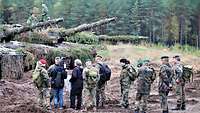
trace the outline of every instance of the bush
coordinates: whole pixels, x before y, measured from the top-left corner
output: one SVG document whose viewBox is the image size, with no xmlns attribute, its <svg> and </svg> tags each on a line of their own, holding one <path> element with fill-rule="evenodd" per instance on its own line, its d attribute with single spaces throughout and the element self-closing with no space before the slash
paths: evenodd
<svg viewBox="0 0 200 113">
<path fill-rule="evenodd" d="M 102 35 L 98 37 L 100 38 L 99 39 L 102 41 L 109 42 L 112 44 L 117 44 L 118 42 L 127 43 L 139 44 L 140 43 L 143 41 L 147 40 L 147 37 L 138 36 L 130 35 L 125 35 L 111 36 Z"/>
<path fill-rule="evenodd" d="M 77 59 L 77 58 L 81 60 L 82 62 L 86 62 L 87 59 L 89 59 L 93 60 L 93 57 L 91 53 L 91 49 L 89 48 L 71 48 L 69 51 L 71 57 L 73 57 L 73 59 Z"/>
<path fill-rule="evenodd" d="M 169 47 L 168 47 L 163 44 L 159 43 L 159 44 L 154 45 L 156 44 L 148 44 L 147 47 L 151 47 L 150 46 L 154 48 L 159 49 L 168 48 L 172 51 L 180 52 L 185 54 L 189 54 L 197 56 L 200 56 L 200 50 L 199 50 L 192 46 L 188 45 L 183 45 L 177 44 L 173 46 Z"/>
<path fill-rule="evenodd" d="M 170 49 L 174 51 L 179 51 L 183 53 L 191 54 L 196 56 L 200 56 L 200 50 L 199 50 L 196 48 L 189 45 L 182 45 L 176 44 L 176 45 L 171 47 Z"/>
<path fill-rule="evenodd" d="M 66 37 L 65 41 L 70 42 L 84 44 L 98 44 L 99 42 L 98 37 L 92 33 L 90 32 L 81 32 L 79 33 L 78 33 L 72 36 L 68 37 Z"/>
<path fill-rule="evenodd" d="M 35 65 L 36 59 L 32 53 L 22 48 L 18 48 L 17 50 L 16 48 L 16 51 L 23 54 L 24 56 L 24 71 L 28 71 L 32 69 L 33 69 L 34 65 Z"/>
</svg>

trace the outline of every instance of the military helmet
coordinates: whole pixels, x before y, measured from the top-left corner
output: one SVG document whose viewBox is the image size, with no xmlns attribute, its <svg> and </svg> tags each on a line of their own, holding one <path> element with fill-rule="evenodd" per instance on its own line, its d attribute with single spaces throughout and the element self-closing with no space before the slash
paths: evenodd
<svg viewBox="0 0 200 113">
<path fill-rule="evenodd" d="M 33 7 L 32 12 L 30 13 L 35 14 L 39 14 L 40 13 L 40 9 L 36 7 Z"/>
</svg>

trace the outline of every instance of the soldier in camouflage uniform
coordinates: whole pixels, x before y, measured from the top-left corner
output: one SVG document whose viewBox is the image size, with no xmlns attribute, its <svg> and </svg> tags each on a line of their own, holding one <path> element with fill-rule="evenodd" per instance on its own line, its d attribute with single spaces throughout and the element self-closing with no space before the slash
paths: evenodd
<svg viewBox="0 0 200 113">
<path fill-rule="evenodd" d="M 46 4 L 42 4 L 42 20 L 43 22 L 49 20 L 50 18 L 48 14 L 49 12 L 49 10 Z"/>
<path fill-rule="evenodd" d="M 163 113 L 168 113 L 168 104 L 167 100 L 168 96 L 167 98 L 169 92 L 172 88 L 172 80 L 173 72 L 172 68 L 169 63 L 169 58 L 168 56 L 165 56 L 161 57 L 162 64 L 160 68 L 159 75 L 159 83 L 158 88 L 160 89 L 158 89 L 160 97 L 161 108 L 163 111 Z"/>
<path fill-rule="evenodd" d="M 145 60 L 145 62 L 144 60 L 141 67 L 139 67 L 138 72 L 138 79 L 136 98 L 136 104 L 135 113 L 146 113 L 147 109 L 147 101 L 149 94 L 150 96 L 151 85 L 155 79 L 156 78 L 156 74 L 154 69 L 153 68 L 149 66 L 150 61 L 149 60 Z"/>
<path fill-rule="evenodd" d="M 27 23 L 30 27 L 31 26 L 36 25 L 39 21 L 39 17 L 38 19 L 39 15 L 40 12 L 38 8 L 34 7 L 32 11 L 32 13 L 30 17 L 28 18 Z"/>
<path fill-rule="evenodd" d="M 173 66 L 175 86 L 177 98 L 177 105 L 175 109 L 172 110 L 183 110 L 187 109 L 185 107 L 185 80 L 183 78 L 183 66 L 180 62 L 181 60 L 179 56 L 174 56 L 173 59 Z"/>
<path fill-rule="evenodd" d="M 85 98 L 84 103 L 85 111 L 86 111 L 91 108 L 95 111 L 96 111 L 96 89 L 97 83 L 100 77 L 99 77 L 98 73 L 98 69 L 93 65 L 91 60 L 88 60 L 86 63 L 86 67 L 83 71 L 84 87 L 84 96 Z"/>
<path fill-rule="evenodd" d="M 130 73 L 130 61 L 129 61 L 126 59 L 120 59 L 121 67 L 122 65 L 122 70 L 120 76 L 121 92 L 121 98 L 122 96 L 121 105 L 120 103 L 121 107 L 126 108 L 130 107 L 129 106 L 128 98 L 128 94 L 130 89 L 131 82 L 134 81 L 134 80 L 136 77 L 136 73 L 135 70 L 133 75 L 131 71 Z M 130 79 L 132 78 L 130 77 L 135 76 L 135 77 L 134 79 Z"/>
<path fill-rule="evenodd" d="M 105 93 L 106 81 L 105 83 L 101 83 L 100 79 L 97 83 L 96 92 L 96 106 L 99 107 L 104 107 L 106 97 Z M 96 67 L 97 67 L 99 76 L 101 76 L 100 71 L 101 65 L 103 65 L 102 56 L 97 55 L 95 61 L 96 59 L 96 64 L 97 62 Z"/>
<path fill-rule="evenodd" d="M 39 70 L 40 74 L 37 78 L 37 79 L 34 83 L 37 88 L 39 91 L 38 97 L 39 105 L 45 109 L 46 110 L 48 106 L 47 101 L 48 92 L 49 82 L 48 84 L 49 80 L 48 73 L 46 69 L 45 70 L 46 62 L 44 59 L 42 59 L 38 61 L 37 64 L 36 69 L 33 71 L 38 72 Z"/>
</svg>

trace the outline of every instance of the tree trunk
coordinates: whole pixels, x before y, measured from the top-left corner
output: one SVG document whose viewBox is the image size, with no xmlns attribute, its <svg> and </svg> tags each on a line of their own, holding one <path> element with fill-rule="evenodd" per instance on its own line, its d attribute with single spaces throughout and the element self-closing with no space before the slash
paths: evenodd
<svg viewBox="0 0 200 113">
<path fill-rule="evenodd" d="M 199 13 L 198 20 L 198 32 L 197 43 L 197 47 L 199 50 L 200 46 L 200 15 Z"/>
<path fill-rule="evenodd" d="M 181 15 L 179 17 L 179 42 L 182 46 L 184 43 L 183 42 L 184 38 L 183 34 L 184 36 L 184 17 L 185 16 Z"/>
<path fill-rule="evenodd" d="M 0 72 L 0 78 L 7 79 L 21 79 L 23 76 L 24 69 L 23 62 L 23 55 L 19 55 L 7 54 L 2 54 L 0 59 L 1 59 L 0 63 L 1 63 L 0 65 L 1 69 L 0 67 L 1 72 L 0 70 L 1 74 Z"/>
</svg>

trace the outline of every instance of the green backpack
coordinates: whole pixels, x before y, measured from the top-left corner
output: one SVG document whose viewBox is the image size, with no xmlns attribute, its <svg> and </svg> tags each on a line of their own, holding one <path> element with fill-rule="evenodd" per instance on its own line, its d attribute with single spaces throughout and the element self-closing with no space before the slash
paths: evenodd
<svg viewBox="0 0 200 113">
<path fill-rule="evenodd" d="M 33 82 L 36 86 L 38 88 L 41 84 L 42 81 L 40 80 L 42 79 L 40 75 L 41 75 L 41 70 L 36 70 L 38 71 L 34 71 L 32 74 L 32 78 Z"/>
<path fill-rule="evenodd" d="M 189 81 L 190 82 L 191 77 L 193 80 L 193 70 L 192 66 L 186 65 L 184 66 L 183 67 L 183 78 L 186 82 Z"/>
<path fill-rule="evenodd" d="M 94 67 L 93 67 L 89 69 L 88 70 L 86 74 L 86 82 L 88 87 L 91 88 L 95 87 L 97 83 L 98 70 Z"/>
</svg>

